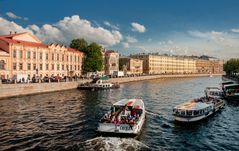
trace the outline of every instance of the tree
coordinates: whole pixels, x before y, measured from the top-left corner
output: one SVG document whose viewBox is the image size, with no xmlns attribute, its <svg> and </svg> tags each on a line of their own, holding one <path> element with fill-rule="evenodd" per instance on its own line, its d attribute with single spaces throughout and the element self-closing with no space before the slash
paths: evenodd
<svg viewBox="0 0 239 151">
<path fill-rule="evenodd" d="M 70 47 L 78 50 L 84 52 L 86 57 L 85 57 L 83 65 L 83 72 L 92 72 L 101 71 L 103 67 L 103 57 L 101 51 L 102 47 L 96 43 L 91 43 L 89 46 L 88 43 L 83 39 L 73 39 L 71 42 Z"/>
<path fill-rule="evenodd" d="M 86 56 L 83 67 L 84 72 L 92 72 L 101 71 L 103 67 L 103 57 L 101 51 L 102 47 L 95 43 L 91 43 L 86 49 Z"/>
<path fill-rule="evenodd" d="M 231 75 L 235 73 L 239 73 L 239 59 L 232 59 L 228 60 L 224 65 L 223 68 L 227 75 Z"/>
<path fill-rule="evenodd" d="M 85 52 L 88 45 L 87 41 L 86 41 L 82 38 L 80 39 L 73 39 L 71 42 L 70 47 L 81 51 L 84 52 Z"/>
</svg>

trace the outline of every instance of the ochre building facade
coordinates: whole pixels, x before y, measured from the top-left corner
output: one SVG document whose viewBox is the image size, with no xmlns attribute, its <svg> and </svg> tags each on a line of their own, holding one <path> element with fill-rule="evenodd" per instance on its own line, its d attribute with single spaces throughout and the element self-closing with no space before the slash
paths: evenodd
<svg viewBox="0 0 239 151">
<path fill-rule="evenodd" d="M 30 78 L 34 76 L 41 76 L 39 77 L 48 76 L 76 76 L 74 75 L 80 76 L 82 73 L 82 66 L 84 55 L 84 53 L 71 48 L 67 48 L 63 45 L 57 44 L 53 44 L 47 45 L 43 43 L 35 36 L 29 33 L 25 32 L 26 33 L 11 34 L 3 36 L 0 36 L 0 74 L 2 79 L 9 79 L 20 74 L 27 74 Z"/>
</svg>

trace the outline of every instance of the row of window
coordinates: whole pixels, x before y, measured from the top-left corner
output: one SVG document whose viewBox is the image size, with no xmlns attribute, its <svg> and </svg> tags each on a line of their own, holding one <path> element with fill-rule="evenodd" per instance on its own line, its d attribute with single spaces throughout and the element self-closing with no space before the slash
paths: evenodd
<svg viewBox="0 0 239 151">
<path fill-rule="evenodd" d="M 74 60 L 75 62 L 80 61 L 80 56 L 72 56 L 64 55 L 56 54 L 56 56 L 53 52 L 51 55 L 51 60 L 63 61 L 64 61 L 66 57 L 66 61 L 70 61 L 69 60 L 72 62 L 74 58 Z M 27 59 L 31 59 L 31 53 L 33 54 L 32 58 L 35 59 L 37 58 L 37 56 L 36 52 L 27 51 L 26 56 Z M 19 51 L 18 52 L 19 57 L 18 58 L 22 59 L 23 57 L 23 51 L 21 50 Z M 13 50 L 13 58 L 17 58 L 17 50 Z M 41 51 L 39 54 L 39 59 L 42 60 L 43 58 L 43 54 Z M 48 60 L 49 60 L 49 55 L 47 52 L 45 55 L 45 59 Z M 61 60 L 60 59 L 61 57 Z"/>
<path fill-rule="evenodd" d="M 55 66 L 56 68 L 56 70 L 81 70 L 81 66 L 80 65 L 76 66 L 78 65 L 62 65 L 56 64 L 58 65 L 52 64 L 51 65 L 51 69 L 49 68 L 49 64 L 45 64 L 45 70 L 55 70 Z M 38 68 L 37 69 L 37 64 L 35 64 L 27 63 L 26 68 L 28 70 L 43 70 L 43 64 L 39 64 Z M 17 67 L 17 63 L 13 63 L 13 70 L 25 70 L 24 66 L 23 68 L 23 63 L 18 63 L 18 65 Z"/>
</svg>

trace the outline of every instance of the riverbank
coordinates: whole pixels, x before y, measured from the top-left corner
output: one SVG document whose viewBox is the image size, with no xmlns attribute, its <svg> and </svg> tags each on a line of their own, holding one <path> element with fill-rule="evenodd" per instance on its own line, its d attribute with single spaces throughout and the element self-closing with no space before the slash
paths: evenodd
<svg viewBox="0 0 239 151">
<path fill-rule="evenodd" d="M 0 84 L 0 99 L 4 98 L 20 96 L 36 94 L 42 93 L 46 93 L 51 92 L 68 90 L 72 89 L 76 89 L 79 84 L 82 83 L 88 82 L 91 80 L 80 80 L 80 81 L 62 82 L 42 83 L 38 83 L 14 84 Z"/>
<path fill-rule="evenodd" d="M 130 82 L 141 81 L 146 80 L 161 79 L 165 79 L 172 78 L 170 79 L 179 78 L 185 78 L 202 77 L 208 77 L 211 75 L 209 74 L 183 74 L 179 75 L 152 75 L 144 76 L 134 77 L 118 78 L 111 78 L 109 81 L 113 83 L 125 83 Z M 210 76 L 222 76 L 222 74 L 213 74 Z"/>
<path fill-rule="evenodd" d="M 20 96 L 36 94 L 42 93 L 46 93 L 50 92 L 67 90 L 72 89 L 76 89 L 79 84 L 89 82 L 92 80 L 86 79 L 85 80 L 81 80 L 69 82 L 62 82 L 56 83 L 58 82 L 52 83 L 38 83 L 18 84 L 0 84 L 0 99 L 4 98 Z M 113 83 L 122 83 L 139 81 L 148 80 L 159 79 L 178 78 L 183 78 L 202 77 L 209 77 L 209 74 L 192 74 L 188 75 L 182 74 L 184 75 L 152 75 L 144 76 L 132 77 L 112 78 L 109 81 Z M 221 74 L 215 74 L 212 76 L 221 76 Z"/>
</svg>

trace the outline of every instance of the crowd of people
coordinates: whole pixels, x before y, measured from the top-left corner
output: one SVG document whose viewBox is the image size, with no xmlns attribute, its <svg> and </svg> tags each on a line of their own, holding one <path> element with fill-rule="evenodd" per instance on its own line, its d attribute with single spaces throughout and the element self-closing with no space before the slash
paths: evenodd
<svg viewBox="0 0 239 151">
<path fill-rule="evenodd" d="M 137 121 L 139 119 L 140 115 L 137 111 L 137 109 L 132 109 L 130 110 L 127 105 L 125 107 L 117 109 L 116 111 L 114 106 L 111 107 L 111 111 L 105 114 L 101 120 L 102 123 L 112 123 L 117 125 L 124 124 L 128 124 L 132 127 Z"/>
</svg>

